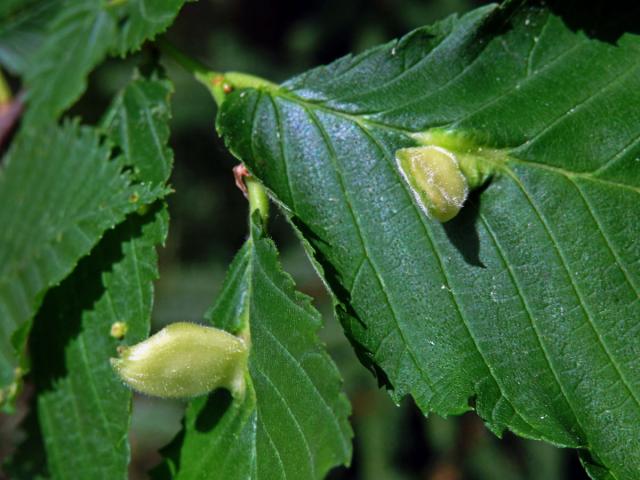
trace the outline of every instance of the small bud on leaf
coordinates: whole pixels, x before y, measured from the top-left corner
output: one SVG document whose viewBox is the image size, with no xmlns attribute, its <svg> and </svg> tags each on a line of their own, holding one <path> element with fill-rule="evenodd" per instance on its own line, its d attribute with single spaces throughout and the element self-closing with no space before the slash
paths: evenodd
<svg viewBox="0 0 640 480">
<path fill-rule="evenodd" d="M 191 323 L 181 323 L 169 325 L 144 341 L 119 351 L 120 358 L 111 358 L 112 365 L 122 380 L 135 390 L 149 395 L 167 398 L 183 398 L 201 395 L 220 387 L 229 389 L 234 396 L 242 395 L 244 391 L 244 378 L 247 356 L 247 346 L 242 339 L 220 329 Z"/>
<path fill-rule="evenodd" d="M 124 337 L 128 330 L 128 326 L 125 322 L 117 321 L 112 324 L 110 330 L 110 335 L 114 338 L 119 340 Z"/>
</svg>

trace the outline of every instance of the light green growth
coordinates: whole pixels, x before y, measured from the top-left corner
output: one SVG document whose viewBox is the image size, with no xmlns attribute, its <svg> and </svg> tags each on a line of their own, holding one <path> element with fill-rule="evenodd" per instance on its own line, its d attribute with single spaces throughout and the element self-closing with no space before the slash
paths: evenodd
<svg viewBox="0 0 640 480">
<path fill-rule="evenodd" d="M 147 214 L 149 210 L 149 206 L 148 204 L 144 204 L 140 206 L 136 211 L 138 215 L 143 216 Z"/>
<path fill-rule="evenodd" d="M 460 169 L 455 156 L 444 148 L 433 146 L 424 146 L 400 149 L 396 153 L 396 159 L 404 177 L 411 187 L 418 202 L 428 216 L 432 217 L 442 222 L 446 222 L 455 216 L 462 207 L 468 193 L 467 181 Z"/>
<path fill-rule="evenodd" d="M 411 135 L 421 146 L 399 149 L 395 155 L 400 171 L 412 190 L 419 204 L 428 216 L 444 222 L 454 218 L 462 207 L 470 190 L 479 187 L 489 179 L 507 159 L 506 154 L 500 150 L 478 146 L 469 135 L 447 130 L 435 129 Z"/>
<path fill-rule="evenodd" d="M 252 176 L 245 177 L 245 186 L 246 184 L 250 208 L 250 218 L 254 211 L 259 211 L 263 224 L 265 227 L 268 220 L 269 212 L 269 200 L 265 190 L 261 183 Z"/>
<path fill-rule="evenodd" d="M 124 348 L 120 352 L 120 358 L 110 360 L 121 379 L 135 390 L 150 395 L 165 398 L 183 398 L 201 395 L 218 388 L 226 388 L 236 397 L 242 397 L 245 389 L 244 377 L 247 363 L 248 349 L 243 340 L 223 330 L 196 324 L 180 322 L 169 325 L 144 341 L 133 346 Z"/>
<path fill-rule="evenodd" d="M 0 405 L 2 405 L 2 412 L 11 414 L 15 412 L 13 403 L 12 402 L 21 391 L 22 389 L 22 383 L 21 379 L 24 374 L 23 368 L 17 366 L 14 370 L 14 376 L 16 380 L 3 389 L 0 389 Z"/>
<path fill-rule="evenodd" d="M 505 151 L 479 145 L 475 140 L 476 135 L 449 130 L 437 129 L 432 129 L 424 132 L 416 133 L 411 136 L 421 145 L 439 147 L 448 151 L 456 157 L 459 167 L 467 181 L 470 191 L 484 184 L 507 160 L 507 155 Z"/>
<path fill-rule="evenodd" d="M 205 85 L 210 91 L 218 107 L 224 102 L 226 95 L 237 89 L 248 88 L 253 88 L 257 89 L 264 88 L 271 90 L 279 88 L 277 85 L 267 80 L 255 76 L 237 72 L 220 73 L 211 71 L 196 71 L 194 74 L 196 79 Z"/>
<path fill-rule="evenodd" d="M 0 70 L 0 106 L 6 105 L 11 101 L 12 97 L 11 90 L 8 83 L 3 74 Z"/>
<path fill-rule="evenodd" d="M 126 334 L 128 330 L 128 326 L 126 322 L 117 321 L 112 324 L 110 330 L 110 335 L 114 338 L 118 339 L 122 339 Z"/>
</svg>

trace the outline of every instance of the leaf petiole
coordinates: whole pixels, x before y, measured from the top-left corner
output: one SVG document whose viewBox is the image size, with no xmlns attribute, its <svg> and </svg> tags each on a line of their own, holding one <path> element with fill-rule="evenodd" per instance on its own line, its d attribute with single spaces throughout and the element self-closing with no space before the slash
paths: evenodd
<svg viewBox="0 0 640 480">
<path fill-rule="evenodd" d="M 166 39 L 161 39 L 156 43 L 161 52 L 175 61 L 208 89 L 212 95 L 217 105 L 220 106 L 224 101 L 227 95 L 237 89 L 248 88 L 266 88 L 270 90 L 277 89 L 277 85 L 267 80 L 251 75 L 239 72 L 229 72 L 223 73 L 211 70 L 200 62 L 181 51 Z"/>
<path fill-rule="evenodd" d="M 252 175 L 245 177 L 245 182 L 247 189 L 247 195 L 249 200 L 250 212 L 251 217 L 256 210 L 259 212 L 264 227 L 266 227 L 269 214 L 269 201 L 264 186 L 254 177 Z"/>
</svg>

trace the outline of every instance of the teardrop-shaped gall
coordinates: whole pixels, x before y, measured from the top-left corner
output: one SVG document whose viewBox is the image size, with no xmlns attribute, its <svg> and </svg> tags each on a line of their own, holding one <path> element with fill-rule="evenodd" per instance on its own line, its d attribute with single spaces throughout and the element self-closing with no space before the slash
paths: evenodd
<svg viewBox="0 0 640 480">
<path fill-rule="evenodd" d="M 185 398 L 204 394 L 221 387 L 230 390 L 234 396 L 241 395 L 244 391 L 244 376 L 247 360 L 247 346 L 242 339 L 220 329 L 191 323 L 180 322 L 169 325 L 147 339 L 130 347 L 124 347 L 119 350 L 120 358 L 112 358 L 111 363 L 122 380 L 132 388 L 142 393 L 163 398 Z"/>
<path fill-rule="evenodd" d="M 468 185 L 467 180 L 461 170 L 455 154 L 444 148 L 430 145 L 424 146 L 398 149 L 395 155 L 398 166 L 404 178 L 410 186 L 419 205 L 427 215 L 441 222 L 446 222 L 457 215 L 468 195 Z"/>
</svg>

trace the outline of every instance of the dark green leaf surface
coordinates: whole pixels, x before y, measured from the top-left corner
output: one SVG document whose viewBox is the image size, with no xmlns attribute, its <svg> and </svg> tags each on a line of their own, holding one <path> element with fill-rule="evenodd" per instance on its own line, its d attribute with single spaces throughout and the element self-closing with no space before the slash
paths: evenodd
<svg viewBox="0 0 640 480">
<path fill-rule="evenodd" d="M 295 291 L 292 279 L 281 269 L 273 243 L 263 236 L 258 226 L 254 223 L 252 236 L 234 260 L 218 301 L 208 316 L 214 325 L 235 333 L 250 331 L 250 352 L 246 394 L 243 399 L 234 399 L 225 391 L 220 390 L 207 397 L 194 400 L 187 410 L 184 430 L 168 449 L 171 454 L 166 467 L 169 478 L 185 479 L 206 478 L 243 479 L 321 479 L 331 467 L 349 462 L 351 452 L 350 439 L 351 432 L 347 419 L 349 408 L 347 399 L 340 391 L 341 382 L 337 370 L 317 338 L 322 319 L 307 298 Z"/>
<path fill-rule="evenodd" d="M 105 116 L 103 123 L 111 138 L 120 148 L 133 167 L 135 176 L 142 181 L 161 184 L 169 179 L 173 163 L 173 153 L 168 145 L 170 112 L 170 97 L 174 89 L 168 80 L 138 78 L 132 82 L 117 96 L 111 109 Z"/>
<path fill-rule="evenodd" d="M 108 233 L 62 284 L 49 292 L 37 317 L 31 343 L 34 374 L 40 393 L 38 399 L 38 414 L 46 448 L 49 469 L 54 478 L 86 478 L 127 479 L 129 455 L 128 431 L 130 420 L 131 392 L 113 372 L 108 358 L 116 356 L 116 347 L 121 344 L 135 344 L 148 336 L 153 299 L 153 281 L 158 277 L 156 247 L 166 239 L 169 214 L 161 202 L 157 202 L 145 213 L 132 213 L 124 222 Z M 120 147 L 127 163 L 133 167 L 136 180 L 155 188 L 162 187 L 169 176 L 173 153 L 167 148 L 170 84 L 163 80 L 149 80 L 140 78 L 131 82 L 117 99 L 104 122 L 112 140 Z M 121 342 L 109 335 L 113 322 L 125 322 L 129 329 Z"/>
<path fill-rule="evenodd" d="M 218 127 L 233 152 L 270 188 L 275 198 L 286 208 L 336 297 L 340 319 L 363 359 L 385 378 L 396 399 L 410 393 L 425 413 L 456 414 L 474 408 L 496 434 L 507 428 L 521 435 L 579 449 L 591 475 L 598 478 L 640 478 L 640 344 L 637 337 L 640 326 L 640 162 L 640 39 L 627 33 L 612 44 L 568 29 L 561 18 L 540 7 L 525 7 L 509 19 L 504 11 L 491 6 L 414 31 L 402 39 L 296 77 L 279 88 L 239 89 L 227 97 L 218 116 Z M 501 154 L 503 160 L 490 184 L 473 194 L 457 218 L 443 225 L 425 217 L 399 173 L 394 157 L 395 150 L 417 144 L 410 134 L 437 127 L 465 134 L 479 146 Z"/>
<path fill-rule="evenodd" d="M 4 207 L 0 214 L 2 229 L 0 236 L 0 325 L 2 329 L 0 352 L 0 385 L 5 387 L 12 382 L 32 319 L 45 291 L 62 280 L 75 266 L 80 258 L 89 252 L 106 230 L 121 222 L 128 213 L 162 195 L 163 189 L 133 183 L 132 176 L 123 172 L 123 159 L 110 160 L 110 150 L 94 131 L 74 125 L 42 130 L 23 131 L 5 160 L 4 168 L 0 173 L 0 202 Z"/>
<path fill-rule="evenodd" d="M 139 49 L 145 40 L 153 38 L 167 28 L 178 12 L 185 0 L 164 0 L 160 2 L 145 0 L 135 0 L 124 2 L 97 2 L 92 0 L 66 1 L 49 24 L 42 47 L 35 53 L 25 74 L 25 82 L 29 92 L 28 102 L 29 107 L 25 117 L 25 122 L 41 122 L 58 116 L 80 96 L 86 87 L 86 77 L 110 52 L 121 55 Z"/>
<path fill-rule="evenodd" d="M 61 285 L 48 293 L 36 319 L 31 341 L 33 369 L 39 391 L 38 416 L 46 449 L 49 472 L 54 479 L 126 479 L 130 454 L 128 438 L 131 408 L 131 392 L 113 372 L 108 358 L 115 357 L 118 344 L 135 344 L 148 336 L 153 296 L 153 282 L 157 277 L 156 247 L 166 237 L 168 216 L 165 208 L 157 208 L 145 216 L 134 214 L 114 230 L 108 232 L 99 244 Z M 115 321 L 126 322 L 128 330 L 123 343 L 110 336 L 110 327 Z"/>
<path fill-rule="evenodd" d="M 0 352 L 0 385 L 5 388 L 14 381 L 14 369 L 21 364 L 20 358 L 33 316 L 46 290 L 60 282 L 91 249 L 107 229 L 123 221 L 126 215 L 166 194 L 165 180 L 171 164 L 171 154 L 166 150 L 167 126 L 160 123 L 168 118 L 168 84 L 163 81 L 138 80 L 133 82 L 120 99 L 135 95 L 137 103 L 129 101 L 129 108 L 138 107 L 135 116 L 128 117 L 123 111 L 125 107 L 116 106 L 110 114 L 113 139 L 125 153 L 114 160 L 110 159 L 110 149 L 96 131 L 71 124 L 61 128 L 53 127 L 47 130 L 26 129 L 19 135 L 0 172 L 0 203 L 13 208 L 3 208 L 0 214 L 1 231 L 0 238 L 0 325 L 2 329 Z M 153 144 L 145 151 L 141 142 L 153 137 Z M 126 166 L 135 167 L 133 174 L 123 170 Z M 118 136 L 127 134 L 128 144 Z M 127 145 L 138 145 L 133 152 Z"/>
<path fill-rule="evenodd" d="M 40 47 L 45 38 L 45 31 L 48 23 L 56 14 L 60 8 L 61 0 L 35 0 L 18 2 L 6 1 L 0 7 L 0 64 L 9 71 L 17 75 L 25 71 L 28 67 L 31 57 Z"/>
</svg>

